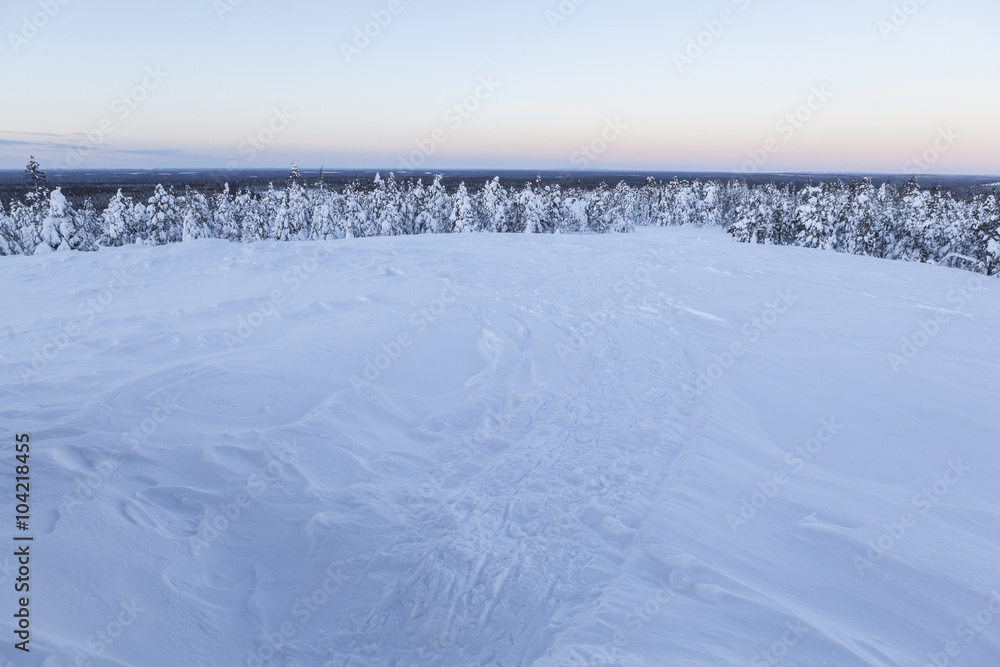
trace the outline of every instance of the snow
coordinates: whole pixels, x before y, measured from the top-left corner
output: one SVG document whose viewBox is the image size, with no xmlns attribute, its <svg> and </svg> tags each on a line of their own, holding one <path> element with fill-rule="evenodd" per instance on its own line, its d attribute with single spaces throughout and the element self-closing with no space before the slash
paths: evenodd
<svg viewBox="0 0 1000 667">
<path fill-rule="evenodd" d="M 1 357 L 6 431 L 32 435 L 32 665 L 159 665 L 990 665 L 1000 660 L 1000 448 L 998 397 L 1000 301 L 994 280 L 952 269 L 792 248 L 735 244 L 720 229 L 656 228 L 625 235 L 445 235 L 243 245 L 212 241 L 3 259 Z M 0 659 L 28 664 L 12 646 L 12 616 L 7 613 Z"/>
</svg>

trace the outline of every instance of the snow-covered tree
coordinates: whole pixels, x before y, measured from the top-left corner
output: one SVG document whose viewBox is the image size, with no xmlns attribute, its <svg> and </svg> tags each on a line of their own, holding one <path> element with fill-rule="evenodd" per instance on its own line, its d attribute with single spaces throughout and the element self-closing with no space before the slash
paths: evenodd
<svg viewBox="0 0 1000 667">
<path fill-rule="evenodd" d="M 13 219 L 9 217 L 4 209 L 2 202 L 0 202 L 0 255 L 20 255 L 25 253 L 20 244 L 20 235 L 14 225 Z"/>
<path fill-rule="evenodd" d="M 616 187 L 612 194 L 611 201 L 611 231 L 617 233 L 630 232 L 634 230 L 636 219 L 636 208 L 634 191 L 622 180 Z"/>
<path fill-rule="evenodd" d="M 538 233 L 542 231 L 543 215 L 544 210 L 542 201 L 536 192 L 532 189 L 532 184 L 528 183 L 520 192 L 518 198 L 518 208 L 523 227 L 522 232 L 529 234 Z"/>
<path fill-rule="evenodd" d="M 914 176 L 903 188 L 900 193 L 899 204 L 894 221 L 897 231 L 896 235 L 897 242 L 895 248 L 890 251 L 889 258 L 923 262 L 931 257 L 924 242 L 929 221 L 928 200 L 928 193 L 921 189 Z"/>
<path fill-rule="evenodd" d="M 738 184 L 739 202 L 734 208 L 731 220 L 727 230 L 737 242 L 757 244 L 766 242 L 769 235 L 769 228 L 771 220 L 771 210 L 772 203 L 768 201 L 768 191 L 760 188 L 749 188 L 744 184 Z"/>
<path fill-rule="evenodd" d="M 451 199 L 448 195 L 442 183 L 442 175 L 436 175 L 432 184 L 427 190 L 424 206 L 428 216 L 430 231 L 434 233 L 439 233 L 445 230 L 450 223 L 449 219 L 452 207 Z"/>
<path fill-rule="evenodd" d="M 371 205 L 372 223 L 367 235 L 389 236 L 400 234 L 403 226 L 401 210 L 400 192 L 394 174 L 390 172 L 389 179 L 383 180 L 380 174 L 376 174 L 374 186 L 371 196 Z"/>
<path fill-rule="evenodd" d="M 131 198 L 123 195 L 120 188 L 109 202 L 108 206 L 102 214 L 104 233 L 101 241 L 102 245 L 120 246 L 135 243 L 139 233 L 139 221 L 136 215 L 135 204 Z"/>
<path fill-rule="evenodd" d="M 213 216 L 218 236 L 237 242 L 250 243 L 265 239 L 269 230 L 269 224 L 262 211 L 259 198 L 248 190 L 241 190 L 230 203 L 227 184 L 225 191 L 225 197 L 216 196 L 214 200 L 217 204 Z M 220 215 L 218 204 L 232 207 L 232 213 Z"/>
<path fill-rule="evenodd" d="M 76 249 L 84 243 L 77 228 L 76 214 L 62 193 L 60 188 L 56 188 L 50 195 L 48 214 L 43 221 L 41 232 L 41 241 L 35 249 L 34 254 L 40 254 L 60 250 L 66 251 Z"/>
<path fill-rule="evenodd" d="M 975 237 L 974 243 L 980 250 L 984 271 L 989 275 L 1000 275 L 1000 203 L 995 193 L 983 197 L 977 198 L 972 205 L 973 226 Z"/>
<path fill-rule="evenodd" d="M 144 240 L 153 245 L 161 245 L 179 242 L 183 239 L 183 214 L 174 195 L 158 184 L 155 189 L 153 196 L 149 199 L 146 214 L 148 221 L 148 227 Z"/>
<path fill-rule="evenodd" d="M 200 223 L 206 228 L 200 232 L 192 227 L 193 238 L 218 238 L 226 240 L 239 242 L 243 240 L 243 227 L 240 217 L 248 212 L 232 198 L 229 184 L 225 183 L 222 191 L 212 196 L 211 203 L 208 208 L 209 217 Z M 192 212 L 193 217 L 191 221 L 194 225 L 198 225 L 197 210 Z M 244 203 L 249 205 L 249 201 Z"/>
<path fill-rule="evenodd" d="M 304 189 L 300 186 L 297 179 L 293 178 L 286 189 L 277 212 L 274 225 L 276 239 L 280 241 L 287 241 L 304 240 L 307 236 L 307 228 L 312 216 L 311 208 Z"/>
<path fill-rule="evenodd" d="M 44 171 L 41 170 L 39 163 L 35 160 L 34 156 L 30 156 L 30 160 L 26 167 L 24 176 L 26 181 L 30 184 L 31 190 L 34 194 L 36 199 L 42 199 L 46 197 L 47 193 L 47 177 Z"/>
<path fill-rule="evenodd" d="M 98 250 L 100 241 L 103 233 L 102 226 L 102 218 L 95 208 L 91 199 L 87 197 L 84 201 L 83 208 L 77 211 L 76 227 L 78 231 L 78 240 L 74 248 L 76 250 L 89 252 Z"/>
<path fill-rule="evenodd" d="M 188 241 L 206 238 L 214 238 L 213 227 L 213 220 L 208 201 L 204 195 L 196 192 L 188 191 L 185 197 L 185 202 L 183 218 L 183 241 Z"/>
<path fill-rule="evenodd" d="M 344 216 L 345 234 L 347 238 L 363 237 L 368 235 L 368 231 L 371 227 L 371 216 L 368 209 L 369 203 L 368 199 L 356 184 L 349 184 L 344 190 Z"/>
<path fill-rule="evenodd" d="M 808 248 L 833 249 L 833 230 L 827 215 L 825 194 L 822 187 L 807 185 L 799 193 L 795 224 L 797 235 L 796 244 Z"/>
<path fill-rule="evenodd" d="M 464 182 L 461 182 L 453 198 L 453 206 L 452 211 L 449 217 L 451 225 L 451 231 L 457 233 L 465 233 L 477 231 L 478 226 L 474 206 Z"/>
<path fill-rule="evenodd" d="M 499 176 L 487 182 L 480 192 L 477 198 L 479 212 L 478 216 L 482 230 L 490 232 L 500 232 L 505 231 L 508 206 L 506 192 L 500 183 Z"/>
<path fill-rule="evenodd" d="M 310 238 L 322 240 L 340 239 L 345 237 L 343 207 L 343 197 L 326 190 L 322 183 L 313 194 L 313 207 Z"/>
</svg>

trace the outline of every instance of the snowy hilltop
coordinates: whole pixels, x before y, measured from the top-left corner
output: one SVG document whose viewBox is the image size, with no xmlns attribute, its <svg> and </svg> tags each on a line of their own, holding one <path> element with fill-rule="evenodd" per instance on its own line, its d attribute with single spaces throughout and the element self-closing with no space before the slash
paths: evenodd
<svg viewBox="0 0 1000 667">
<path fill-rule="evenodd" d="M 736 244 L 720 227 L 639 227 L 630 234 L 453 234 L 238 244 L 217 240 L 4 258 L 0 360 L 8 431 L 31 435 L 33 552 L 31 665 L 208 665 L 797 666 L 993 665 L 1000 661 L 1000 580 L 998 354 L 1000 297 L 993 279 L 958 269 L 759 244 Z M 43 226 L 47 245 L 59 248 L 68 236 L 55 205 Z M 8 639 L 0 649 L 0 661 L 26 664 Z M 12 472 L 13 436 L 3 458 Z M 823 212 L 823 190 L 810 205 Z M 15 618 L 2 621 L 11 639 Z"/>
</svg>

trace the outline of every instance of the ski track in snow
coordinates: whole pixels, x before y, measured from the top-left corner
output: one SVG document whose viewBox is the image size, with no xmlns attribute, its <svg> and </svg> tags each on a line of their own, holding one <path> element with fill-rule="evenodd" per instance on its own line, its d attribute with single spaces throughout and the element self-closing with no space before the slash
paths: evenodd
<svg viewBox="0 0 1000 667">
<path fill-rule="evenodd" d="M 95 665 L 675 665 L 771 664 L 762 652 L 784 665 L 921 665 L 950 641 L 963 642 L 957 664 L 991 664 L 1000 658 L 1000 615 L 966 644 L 955 628 L 999 587 L 1000 512 L 996 350 L 1000 300 L 992 282 L 983 282 L 960 307 L 947 297 L 973 274 L 801 250 L 733 245 L 719 230 L 656 229 L 625 236 L 463 236 L 360 240 L 320 246 L 311 243 L 238 246 L 217 242 L 9 259 L 0 265 L 9 330 L 0 354 L 8 430 L 32 433 L 37 578 L 33 665 L 65 665 L 84 655 Z M 885 359 L 937 309 L 957 315 L 896 373 Z M 799 471 L 785 457 L 832 417 L 844 428 Z M 864 573 L 855 561 L 907 510 L 917 521 Z M 944 475 L 955 458 L 973 469 L 922 513 L 910 499 Z M 726 518 L 780 470 L 791 477 L 736 531 Z M 99 653 L 92 640 L 132 600 L 145 610 Z M 66 346 L 24 380 L 21 374 L 69 323 L 76 327 Z M 735 341 L 745 349 L 704 392 L 690 392 Z M 356 390 L 352 385 L 402 333 L 409 336 L 393 360 Z M 101 295 L 115 271 L 127 285 L 95 314 L 84 304 Z M 253 317 L 253 334 L 229 348 L 238 325 Z M 787 311 L 768 313 L 781 290 L 795 296 Z M 260 304 L 279 288 L 281 303 Z M 17 659 L 8 642 L 0 658 Z"/>
</svg>

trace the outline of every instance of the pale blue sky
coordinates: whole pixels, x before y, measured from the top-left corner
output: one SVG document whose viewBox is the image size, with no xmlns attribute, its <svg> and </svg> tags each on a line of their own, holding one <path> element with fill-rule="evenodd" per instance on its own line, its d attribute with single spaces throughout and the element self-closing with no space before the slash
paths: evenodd
<svg viewBox="0 0 1000 667">
<path fill-rule="evenodd" d="M 1000 49 L 996 48 L 1000 6 L 995 0 L 798 0 L 715 0 L 708 2 L 633 0 L 564 0 L 575 11 L 553 26 L 561 1 L 460 2 L 456 0 L 396 0 L 400 9 L 365 49 L 345 57 L 343 46 L 390 1 L 326 2 L 315 0 L 176 0 L 156 3 L 119 0 L 6 0 L 0 8 L 0 84 L 4 101 L 0 124 L 0 168 L 20 168 L 32 152 L 47 166 L 112 167 L 283 167 L 295 159 L 303 167 L 399 168 L 405 163 L 426 168 L 503 168 L 810 171 L 976 173 L 1000 174 Z M 717 36 L 703 33 L 704 53 L 679 68 L 675 56 L 725 11 L 728 23 Z M 804 122 L 778 123 L 810 100 L 815 109 L 799 111 Z M 466 119 L 449 109 L 475 93 Z M 899 29 L 885 36 L 895 6 L 916 11 L 897 14 Z M 145 81 L 134 100 L 119 100 Z"/>
</svg>

